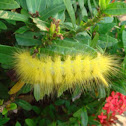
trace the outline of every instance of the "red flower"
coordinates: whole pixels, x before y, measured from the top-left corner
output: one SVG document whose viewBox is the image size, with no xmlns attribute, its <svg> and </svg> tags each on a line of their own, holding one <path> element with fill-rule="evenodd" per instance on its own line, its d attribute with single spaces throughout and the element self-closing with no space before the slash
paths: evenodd
<svg viewBox="0 0 126 126">
<path fill-rule="evenodd" d="M 116 93 L 113 91 L 112 90 L 111 96 L 107 97 L 106 99 L 106 103 L 103 108 L 105 111 L 106 109 L 105 116 L 102 111 L 101 115 L 98 115 L 98 117 L 102 125 L 103 126 L 112 126 L 110 125 L 116 123 L 116 120 L 119 119 L 114 116 L 118 114 L 120 115 L 126 111 L 126 96 L 118 92 Z"/>
<path fill-rule="evenodd" d="M 104 112 L 102 112 L 101 115 L 98 115 L 98 119 L 99 118 L 101 123 L 104 123 L 104 120 L 108 117 L 102 113 Z"/>
</svg>

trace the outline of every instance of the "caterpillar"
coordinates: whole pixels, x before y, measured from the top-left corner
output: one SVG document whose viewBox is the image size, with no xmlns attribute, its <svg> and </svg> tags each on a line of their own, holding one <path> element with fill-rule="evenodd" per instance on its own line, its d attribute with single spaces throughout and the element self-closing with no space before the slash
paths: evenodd
<svg viewBox="0 0 126 126">
<path fill-rule="evenodd" d="M 97 85 L 102 84 L 106 87 L 110 86 L 109 85 L 109 79 L 111 75 L 115 75 L 118 73 L 119 69 L 119 64 L 117 59 L 116 61 L 114 56 L 102 54 L 98 53 L 97 56 L 91 56 L 91 54 L 87 55 L 88 54 L 84 55 L 79 54 L 73 57 L 69 55 L 64 58 L 64 60 L 62 60 L 61 56 L 54 56 L 53 58 L 50 56 L 40 56 L 40 58 L 35 57 L 35 58 L 32 57 L 28 51 L 19 51 L 21 52 L 16 52 L 14 56 L 15 60 L 14 67 L 19 80 L 29 84 L 33 85 L 39 84 L 41 88 L 42 91 L 46 90 L 46 94 L 50 94 L 53 90 L 53 89 L 57 90 L 60 88 L 72 89 L 78 85 L 85 89 L 92 89 L 95 83 Z"/>
</svg>

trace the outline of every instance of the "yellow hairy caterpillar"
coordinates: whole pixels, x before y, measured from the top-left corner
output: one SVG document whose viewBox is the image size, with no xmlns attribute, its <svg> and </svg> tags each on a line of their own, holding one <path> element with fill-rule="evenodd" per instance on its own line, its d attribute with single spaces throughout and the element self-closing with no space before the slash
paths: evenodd
<svg viewBox="0 0 126 126">
<path fill-rule="evenodd" d="M 46 95 L 52 93 L 54 88 L 57 92 L 60 88 L 71 89 L 75 88 L 78 85 L 83 87 L 85 89 L 89 89 L 93 88 L 91 84 L 95 85 L 102 84 L 108 88 L 109 78 L 111 75 L 115 75 L 118 72 L 119 64 L 117 60 L 116 61 L 114 56 L 105 55 L 98 53 L 96 57 L 89 55 L 83 55 L 77 54 L 74 58 L 69 55 L 62 61 L 60 56 L 54 56 L 53 58 L 50 56 L 40 56 L 40 58 L 35 57 L 35 58 L 32 57 L 28 51 L 23 51 L 19 52 L 16 52 L 14 56 L 15 60 L 15 70 L 20 81 L 33 85 L 39 84 L 42 91 L 46 91 Z"/>
</svg>

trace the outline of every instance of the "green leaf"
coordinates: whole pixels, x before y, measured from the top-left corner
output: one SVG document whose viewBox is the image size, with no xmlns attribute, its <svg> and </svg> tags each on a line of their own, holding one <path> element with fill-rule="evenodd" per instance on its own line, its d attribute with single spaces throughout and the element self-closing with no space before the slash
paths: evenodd
<svg viewBox="0 0 126 126">
<path fill-rule="evenodd" d="M 67 41 L 62 40 L 64 41 L 58 40 L 60 41 L 56 40 L 58 41 L 55 40 L 54 44 L 53 44 L 50 46 L 46 48 L 41 48 L 41 53 L 44 53 L 48 54 L 53 55 L 59 54 L 57 55 L 64 55 L 62 56 L 66 55 L 70 55 L 75 56 L 77 54 L 81 54 L 79 53 L 84 54 L 86 53 L 86 52 L 94 54 L 96 54 L 96 50 L 92 48 L 85 44 L 79 43 L 75 41 L 71 41 L 65 40 Z"/>
<path fill-rule="evenodd" d="M 98 30 L 99 34 L 105 34 L 111 30 L 116 24 L 117 23 L 100 23 L 98 24 L 99 28 L 99 32 Z"/>
<path fill-rule="evenodd" d="M 8 9 L 6 10 L 11 9 L 15 9 L 20 7 L 16 1 L 12 0 L 0 0 L 0 9 Z"/>
<path fill-rule="evenodd" d="M 105 98 L 106 96 L 106 92 L 104 87 L 100 85 L 99 84 L 98 93 L 98 97 L 101 98 Z"/>
<path fill-rule="evenodd" d="M 82 16 L 83 17 L 88 15 L 87 12 L 86 8 L 84 6 L 84 0 L 78 0 L 79 5 L 81 10 Z"/>
<path fill-rule="evenodd" d="M 99 37 L 99 34 L 97 32 L 90 44 L 90 46 L 95 48 L 97 45 Z"/>
<path fill-rule="evenodd" d="M 88 0 L 88 7 L 91 14 L 92 14 L 92 9 L 91 2 L 92 1 Z"/>
<path fill-rule="evenodd" d="M 40 93 L 41 89 L 40 88 L 40 84 L 35 84 L 34 87 L 34 96 L 37 102 L 38 101 L 39 101 L 41 97 Z"/>
<path fill-rule="evenodd" d="M 98 6 L 96 0 L 93 0 L 93 2 L 96 8 L 98 8 Z"/>
<path fill-rule="evenodd" d="M 122 2 L 116 2 L 109 4 L 105 10 L 104 9 L 103 13 L 111 15 L 121 15 L 126 14 L 126 3 Z"/>
<path fill-rule="evenodd" d="M 1 126 L 7 123 L 10 119 L 11 118 L 0 118 L 0 126 Z"/>
<path fill-rule="evenodd" d="M 11 20 L 20 21 L 27 22 L 28 21 L 28 17 L 24 15 L 16 13 L 17 12 L 13 12 L 0 10 L 0 18 L 2 19 L 6 19 Z"/>
<path fill-rule="evenodd" d="M 18 48 L 4 45 L 0 45 L 0 63 L 1 63 L 8 66 L 8 68 L 12 67 L 13 65 L 12 60 L 13 62 L 13 57 L 12 56 L 14 51 L 18 50 L 16 49 Z"/>
<path fill-rule="evenodd" d="M 101 10 L 105 10 L 106 8 L 106 0 L 99 0 L 99 5 Z"/>
<path fill-rule="evenodd" d="M 36 126 L 35 122 L 31 119 L 27 118 L 29 119 L 25 119 L 25 124 L 26 122 L 27 126 Z"/>
<path fill-rule="evenodd" d="M 101 35 L 99 36 L 98 45 L 103 48 L 104 48 L 113 46 L 118 43 L 118 40 L 108 35 Z"/>
<path fill-rule="evenodd" d="M 81 120 L 81 125 L 83 126 L 87 126 L 88 122 L 88 118 L 87 111 L 85 107 L 82 107 L 82 108 L 78 110 L 78 111 L 73 114 L 73 116 L 79 118 L 77 119 Z"/>
<path fill-rule="evenodd" d="M 55 14 L 53 17 L 54 18 L 57 20 L 60 19 L 62 23 L 65 21 L 65 14 L 64 10 L 60 12 Z"/>
<path fill-rule="evenodd" d="M 8 89 L 8 87 L 6 87 L 6 84 L 2 84 L 0 81 L 0 98 L 5 100 L 9 98 Z M 1 56 L 0 59 L 1 61 Z"/>
<path fill-rule="evenodd" d="M 80 109 L 73 114 L 73 117 L 81 118 L 82 108 Z"/>
<path fill-rule="evenodd" d="M 102 23 L 112 23 L 114 19 L 114 17 L 105 17 L 99 22 Z"/>
<path fill-rule="evenodd" d="M 1 20 L 0 22 L 0 29 L 5 30 L 7 29 L 7 27 Z"/>
<path fill-rule="evenodd" d="M 65 102 L 65 100 L 61 99 L 57 100 L 55 103 L 55 105 L 60 106 L 64 104 Z"/>
<path fill-rule="evenodd" d="M 32 18 L 34 23 L 35 23 L 38 28 L 42 31 L 47 31 L 47 29 L 46 22 L 43 21 L 38 18 Z"/>
<path fill-rule="evenodd" d="M 95 117 L 89 116 L 88 121 L 89 119 L 88 124 L 92 125 L 101 126 L 99 121 L 93 119 L 97 118 Z"/>
<path fill-rule="evenodd" d="M 126 86 L 124 89 L 124 85 L 120 83 L 115 83 L 113 84 L 112 85 L 112 89 L 114 89 L 114 90 L 123 94 L 126 95 Z"/>
<path fill-rule="evenodd" d="M 16 40 L 18 44 L 19 45 L 24 46 L 28 46 L 41 45 L 42 44 L 41 40 L 35 39 L 34 40 L 35 35 L 37 37 L 38 36 L 37 33 L 31 32 L 26 32 L 23 34 L 16 34 L 15 38 L 16 36 Z"/>
<path fill-rule="evenodd" d="M 123 29 L 122 36 L 123 46 L 124 48 L 126 54 L 126 31 L 124 30 Z"/>
<path fill-rule="evenodd" d="M 63 0 L 65 5 L 70 17 L 74 28 L 75 28 L 76 22 L 75 14 L 74 9 L 73 9 L 71 0 Z"/>
<path fill-rule="evenodd" d="M 52 122 L 52 123 L 47 126 L 57 126 L 56 123 L 57 122 Z"/>
<path fill-rule="evenodd" d="M 14 53 L 12 52 L 16 52 L 14 51 L 18 50 L 18 48 L 10 46 L 2 45 L 0 45 L 0 53 L 7 54 L 5 55 L 10 55 Z"/>
<path fill-rule="evenodd" d="M 70 40 L 71 39 L 67 40 L 69 39 L 65 39 L 63 40 L 55 40 L 53 43 L 59 46 L 66 47 L 70 48 L 70 50 L 73 49 L 77 50 L 75 51 L 79 51 L 83 53 L 84 53 L 84 49 L 86 53 L 87 51 L 90 52 L 95 53 L 96 51 L 96 50 L 86 44 L 83 44 L 76 41 L 72 39 Z"/>
<path fill-rule="evenodd" d="M 27 84 L 25 85 L 24 85 L 18 93 L 18 95 L 21 94 L 25 94 L 31 91 L 32 87 L 31 84 Z"/>
<path fill-rule="evenodd" d="M 18 98 L 15 102 L 25 110 L 30 111 L 32 108 L 31 104 L 30 104 L 27 102 L 23 100 L 19 99 Z"/>
<path fill-rule="evenodd" d="M 73 102 L 78 99 L 79 99 L 81 95 L 82 89 L 80 86 L 76 86 L 76 88 L 73 93 L 72 96 L 72 100 Z"/>
<path fill-rule="evenodd" d="M 17 109 L 17 105 L 15 103 L 11 103 L 10 106 L 10 110 L 14 110 Z"/>
<path fill-rule="evenodd" d="M 111 1 L 112 0 L 106 0 L 106 4 L 108 5 Z"/>
<path fill-rule="evenodd" d="M 34 13 L 36 13 L 36 11 L 40 12 L 46 8 L 46 0 L 26 0 L 27 5 L 29 12 L 33 14 Z"/>
<path fill-rule="evenodd" d="M 0 99 L 0 106 L 2 106 L 4 102 L 4 100 L 2 99 Z"/>
<path fill-rule="evenodd" d="M 40 114 L 41 110 L 40 108 L 36 106 L 32 106 L 32 110 L 37 114 Z"/>
<path fill-rule="evenodd" d="M 44 10 L 40 13 L 41 17 L 42 20 L 46 20 L 48 18 L 59 12 L 64 10 L 65 9 L 65 5 L 63 4 L 57 4 L 59 5 L 54 5 Z"/>
<path fill-rule="evenodd" d="M 8 66 L 12 66 L 13 65 L 12 62 L 13 60 L 11 56 L 9 55 L 5 55 L 7 54 L 0 53 L 0 63 L 8 65 Z"/>
<path fill-rule="evenodd" d="M 84 7 L 84 0 L 78 0 L 79 5 L 81 9 Z"/>
<path fill-rule="evenodd" d="M 33 14 L 36 13 L 37 9 L 36 11 L 36 1 L 38 0 L 26 0 L 27 5 L 29 12 Z"/>
<path fill-rule="evenodd" d="M 16 126 L 21 126 L 21 124 L 17 121 L 15 125 Z"/>
<path fill-rule="evenodd" d="M 82 126 L 87 126 L 88 122 L 88 117 L 86 108 L 84 108 L 86 107 L 82 108 L 81 117 L 81 122 Z"/>
<path fill-rule="evenodd" d="M 16 0 L 21 7 L 25 9 L 27 9 L 26 0 Z"/>
<path fill-rule="evenodd" d="M 18 34 L 23 34 L 25 32 L 29 30 L 30 29 L 26 26 L 22 26 L 24 27 L 21 27 L 17 30 L 14 32 Z"/>
<path fill-rule="evenodd" d="M 5 107 L 2 112 L 2 115 L 4 115 L 8 113 L 8 111 Z"/>
<path fill-rule="evenodd" d="M 75 31 L 73 28 L 73 26 L 71 22 L 64 22 L 63 24 L 63 28 L 64 27 L 69 30 L 71 31 Z"/>
</svg>

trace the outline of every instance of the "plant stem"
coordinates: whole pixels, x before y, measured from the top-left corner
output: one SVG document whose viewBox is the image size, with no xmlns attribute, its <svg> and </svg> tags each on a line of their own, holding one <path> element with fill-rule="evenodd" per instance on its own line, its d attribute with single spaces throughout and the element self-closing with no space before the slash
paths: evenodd
<svg viewBox="0 0 126 126">
<path fill-rule="evenodd" d="M 105 14 L 102 14 L 100 11 L 97 16 L 96 16 L 92 19 L 91 19 L 86 23 L 82 26 L 81 26 L 76 30 L 76 34 L 80 32 L 81 32 L 85 31 L 88 27 L 92 26 L 99 22 L 104 16 L 105 18 Z"/>
</svg>

